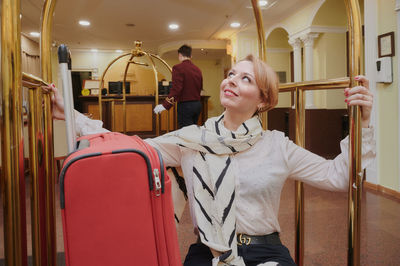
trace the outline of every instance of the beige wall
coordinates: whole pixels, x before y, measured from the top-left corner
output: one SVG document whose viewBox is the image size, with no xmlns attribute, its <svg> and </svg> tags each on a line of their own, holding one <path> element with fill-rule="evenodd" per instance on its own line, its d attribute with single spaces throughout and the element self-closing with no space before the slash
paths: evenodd
<svg viewBox="0 0 400 266">
<path fill-rule="evenodd" d="M 379 141 L 378 159 L 380 184 L 384 186 L 398 191 L 399 186 L 398 171 L 398 166 L 400 162 L 399 151 L 393 147 L 399 147 L 398 140 L 399 133 L 398 128 L 399 119 L 397 115 L 399 106 L 398 99 L 399 99 L 398 92 L 398 74 L 397 63 L 399 51 L 396 51 L 396 56 L 392 57 L 393 63 L 393 83 L 389 84 L 378 83 L 377 88 L 378 97 L 377 98 L 379 108 L 377 120 L 379 125 L 378 130 Z M 395 0 L 378 0 L 378 35 L 393 31 L 395 32 L 395 37 L 398 33 L 396 26 Z"/>
<path fill-rule="evenodd" d="M 236 56 L 235 54 L 236 62 L 239 61 L 244 58 L 249 54 L 259 55 L 258 54 L 258 41 L 256 32 L 251 31 L 249 32 L 239 32 L 234 39 L 231 39 L 232 46 L 234 47 L 234 51 L 236 51 Z"/>
<path fill-rule="evenodd" d="M 347 73 L 346 72 L 346 38 L 344 33 L 323 33 L 314 41 L 314 79 L 327 79 L 345 77 Z M 314 102 L 316 107 L 319 108 L 335 109 L 346 108 L 344 100 L 343 90 L 337 90 L 333 91 L 316 91 L 314 94 Z"/>
<path fill-rule="evenodd" d="M 267 63 L 276 71 L 282 71 L 286 72 L 286 77 L 287 81 L 290 81 L 290 52 L 274 52 L 273 49 L 268 49 L 267 47 Z M 290 94 L 291 93 L 280 93 L 279 96 L 278 103 L 276 107 L 287 107 L 291 106 L 290 99 L 291 99 Z"/>
<path fill-rule="evenodd" d="M 326 0 L 322 6 L 320 8 L 314 19 L 312 24 L 314 25 L 335 26 L 347 26 L 347 17 L 345 3 L 344 1 L 332 0 Z"/>
<path fill-rule="evenodd" d="M 277 28 L 272 31 L 267 38 L 266 42 L 267 46 L 267 50 L 269 48 L 281 48 L 292 49 L 291 45 L 288 42 L 288 33 L 282 28 Z"/>
<path fill-rule="evenodd" d="M 284 26 L 284 28 L 288 31 L 289 35 L 295 34 L 305 29 L 311 25 L 314 14 L 318 9 L 321 3 L 321 0 L 315 0 L 308 5 L 297 12 L 291 16 L 283 20 L 279 23 L 277 24 Z"/>
</svg>

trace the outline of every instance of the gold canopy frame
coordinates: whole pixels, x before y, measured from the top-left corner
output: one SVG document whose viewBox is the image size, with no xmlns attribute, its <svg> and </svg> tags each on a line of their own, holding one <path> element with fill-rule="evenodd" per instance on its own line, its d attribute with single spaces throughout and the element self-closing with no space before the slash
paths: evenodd
<svg viewBox="0 0 400 266">
<path fill-rule="evenodd" d="M 5 261 L 6 265 L 27 266 L 25 209 L 24 202 L 24 183 L 23 170 L 22 99 L 21 90 L 23 77 L 21 73 L 20 6 L 20 0 L 3 0 L 1 11 L 1 61 L 2 91 L 1 106 L 2 110 L 0 122 L 1 132 L 2 169 L 1 174 L 1 196 L 3 200 L 4 216 L 4 223 Z M 44 102 L 43 124 L 37 126 L 43 129 L 43 146 L 43 164 L 39 165 L 39 160 L 31 159 L 31 173 L 40 167 L 44 167 L 44 185 L 41 196 L 36 185 L 32 187 L 34 197 L 45 196 L 45 204 L 40 206 L 34 203 L 36 209 L 32 211 L 33 241 L 33 265 L 43 265 L 56 266 L 55 217 L 54 195 L 53 136 L 50 93 L 38 90 L 32 85 L 30 89 L 42 95 L 43 99 L 38 100 L 37 96 L 32 93 L 31 101 L 41 104 L 30 104 L 36 108 Z M 360 265 L 360 242 L 361 182 L 362 178 L 360 157 L 361 151 L 360 107 L 350 107 L 350 127 L 349 170 L 348 238 L 348 265 Z M 355 86 L 354 77 L 360 73 L 361 33 L 361 18 L 358 0 L 345 0 L 348 19 L 349 43 L 350 78 L 348 82 L 350 86 Z M 41 56 L 42 78 L 35 81 L 40 85 L 42 79 L 51 84 L 51 32 L 54 9 L 56 0 L 46 0 L 43 7 L 42 18 L 41 40 L 40 44 Z M 303 265 L 304 251 L 303 237 L 304 233 L 303 222 L 304 212 L 303 193 L 302 184 L 296 184 L 296 261 L 298 265 Z M 292 84 L 292 88 L 282 88 L 282 90 L 296 90 L 296 143 L 304 146 L 304 118 L 302 114 L 304 107 L 304 99 L 302 91 L 320 86 L 318 82 L 314 84 Z M 259 57 L 265 60 L 266 47 L 261 12 L 256 0 L 251 0 L 257 25 L 259 42 Z M 29 139 L 30 147 L 38 144 L 37 129 L 31 129 L 32 133 Z M 39 208 L 44 208 L 46 213 L 41 221 L 38 214 Z M 144 52 L 149 58 L 157 58 Z M 38 125 L 32 117 L 32 125 Z M 35 110 L 30 112 L 34 115 L 38 115 Z M 32 81 L 30 76 L 26 81 Z"/>
<path fill-rule="evenodd" d="M 135 48 L 129 53 L 124 54 L 116 58 L 110 62 L 102 74 L 99 89 L 98 99 L 99 107 L 99 112 L 100 120 L 102 120 L 102 108 L 103 102 L 111 102 L 111 113 L 112 129 L 114 132 L 115 110 L 115 102 L 122 102 L 123 124 L 123 132 L 126 133 L 126 79 L 129 67 L 133 64 L 140 66 L 150 66 L 144 63 L 138 62 L 133 59 L 141 57 L 146 57 L 149 59 L 154 76 L 155 84 L 155 105 L 159 105 L 158 80 L 158 74 L 154 60 L 158 60 L 165 66 L 166 66 L 169 72 L 172 73 L 172 68 L 162 59 L 158 56 L 144 51 L 142 49 L 142 42 L 138 41 L 135 41 Z M 122 98 L 114 98 L 102 99 L 102 90 L 104 86 L 104 82 L 105 76 L 113 64 L 122 58 L 127 57 L 125 56 L 130 56 L 128 61 L 127 61 L 124 73 L 122 85 Z M 156 136 L 160 135 L 159 114 L 156 114 Z M 168 132 L 170 127 L 169 124 L 169 112 L 167 112 L 167 130 Z"/>
</svg>

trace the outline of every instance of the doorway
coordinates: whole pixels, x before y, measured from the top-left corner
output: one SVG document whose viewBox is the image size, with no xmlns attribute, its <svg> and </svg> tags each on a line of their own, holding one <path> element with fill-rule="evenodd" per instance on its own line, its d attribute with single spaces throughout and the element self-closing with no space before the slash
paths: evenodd
<svg viewBox="0 0 400 266">
<path fill-rule="evenodd" d="M 80 100 L 81 93 L 84 80 L 91 80 L 92 78 L 92 72 L 90 71 L 72 71 L 71 74 L 72 78 L 73 96 L 74 105 L 74 109 L 80 112 L 82 112 L 82 104 Z"/>
</svg>

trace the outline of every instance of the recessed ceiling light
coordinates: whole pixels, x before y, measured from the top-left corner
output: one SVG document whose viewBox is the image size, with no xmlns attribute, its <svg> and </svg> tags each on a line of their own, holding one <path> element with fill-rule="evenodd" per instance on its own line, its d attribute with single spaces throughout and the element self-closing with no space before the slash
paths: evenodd
<svg viewBox="0 0 400 266">
<path fill-rule="evenodd" d="M 175 30 L 179 28 L 179 26 L 180 25 L 176 24 L 173 23 L 169 25 L 169 28 L 173 30 Z"/>
<path fill-rule="evenodd" d="M 231 27 L 236 28 L 240 27 L 241 24 L 238 22 L 234 22 L 230 24 Z"/>
<path fill-rule="evenodd" d="M 79 23 L 80 25 L 85 26 L 89 26 L 90 24 L 90 22 L 85 20 L 80 20 Z"/>
<path fill-rule="evenodd" d="M 267 6 L 268 5 L 268 1 L 264 0 L 259 0 L 261 1 L 258 1 L 259 6 L 262 7 Z"/>
<path fill-rule="evenodd" d="M 91 52 L 98 52 L 98 50 L 96 49 L 91 49 Z"/>
<path fill-rule="evenodd" d="M 40 35 L 40 33 L 38 32 L 30 32 L 30 35 L 33 37 L 39 37 Z"/>
<path fill-rule="evenodd" d="M 116 53 L 122 53 L 123 51 L 119 49 L 115 50 Z"/>
</svg>

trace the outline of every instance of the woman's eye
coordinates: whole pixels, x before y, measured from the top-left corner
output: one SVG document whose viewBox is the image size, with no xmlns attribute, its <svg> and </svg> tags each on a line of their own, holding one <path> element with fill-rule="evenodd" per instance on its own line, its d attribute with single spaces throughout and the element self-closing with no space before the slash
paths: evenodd
<svg viewBox="0 0 400 266">
<path fill-rule="evenodd" d="M 234 75 L 234 73 L 233 72 L 229 72 L 227 76 L 229 77 L 233 77 Z"/>
<path fill-rule="evenodd" d="M 243 76 L 243 78 L 242 78 L 244 81 L 251 82 L 250 78 L 247 76 Z"/>
</svg>

